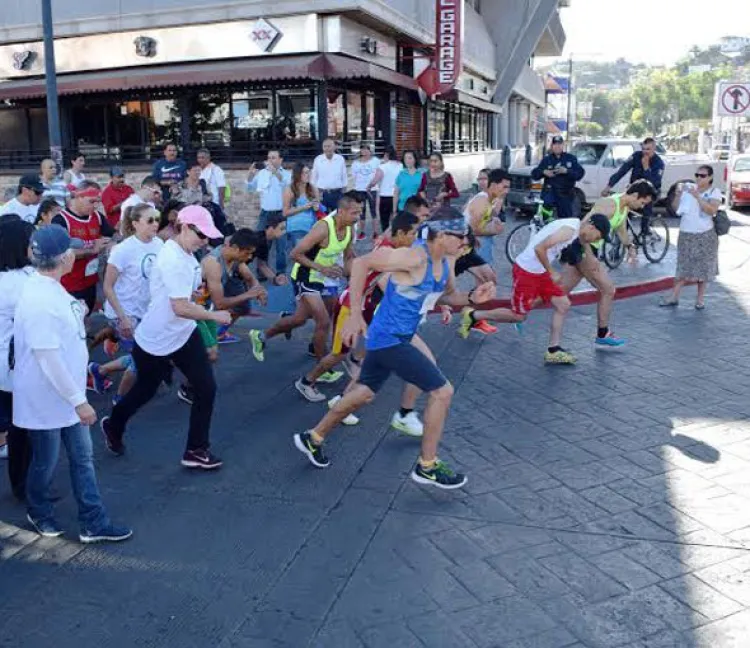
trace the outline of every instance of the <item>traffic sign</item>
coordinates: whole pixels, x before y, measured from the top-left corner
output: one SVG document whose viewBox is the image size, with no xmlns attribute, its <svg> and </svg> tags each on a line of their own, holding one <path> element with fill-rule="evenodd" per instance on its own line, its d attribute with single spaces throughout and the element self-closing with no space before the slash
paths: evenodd
<svg viewBox="0 0 750 648">
<path fill-rule="evenodd" d="M 746 83 L 740 83 L 723 82 L 719 83 L 718 96 L 717 115 L 724 117 L 750 117 L 750 84 Z"/>
</svg>

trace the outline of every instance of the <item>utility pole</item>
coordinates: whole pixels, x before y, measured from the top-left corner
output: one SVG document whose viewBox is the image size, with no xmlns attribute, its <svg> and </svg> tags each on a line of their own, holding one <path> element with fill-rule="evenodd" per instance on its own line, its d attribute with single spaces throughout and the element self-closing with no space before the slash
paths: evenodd
<svg viewBox="0 0 750 648">
<path fill-rule="evenodd" d="M 43 29 L 45 66 L 46 95 L 49 143 L 51 156 L 58 166 L 58 170 L 62 170 L 62 148 L 60 127 L 59 106 L 57 90 L 56 69 L 54 49 L 54 40 L 52 14 L 51 0 L 41 0 Z"/>
<path fill-rule="evenodd" d="M 568 73 L 569 77 L 568 84 L 567 111 L 567 118 L 566 139 L 567 147 L 569 148 L 571 136 L 572 124 L 572 103 L 573 81 L 573 54 L 571 53 L 569 58 Z"/>
</svg>

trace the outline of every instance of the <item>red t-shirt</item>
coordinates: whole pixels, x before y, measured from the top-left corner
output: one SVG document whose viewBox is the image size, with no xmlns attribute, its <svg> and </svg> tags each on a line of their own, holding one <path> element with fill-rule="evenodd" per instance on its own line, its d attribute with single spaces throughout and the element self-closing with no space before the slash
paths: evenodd
<svg viewBox="0 0 750 648">
<path fill-rule="evenodd" d="M 115 228 L 118 226 L 121 216 L 121 211 L 120 204 L 134 193 L 134 189 L 125 183 L 119 187 L 115 187 L 110 183 L 105 188 L 102 193 L 101 199 L 108 222 Z"/>
</svg>

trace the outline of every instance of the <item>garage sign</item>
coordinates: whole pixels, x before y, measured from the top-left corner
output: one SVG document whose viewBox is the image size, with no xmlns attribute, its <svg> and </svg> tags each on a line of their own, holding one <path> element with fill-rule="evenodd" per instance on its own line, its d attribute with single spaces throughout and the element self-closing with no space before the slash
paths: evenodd
<svg viewBox="0 0 750 648">
<path fill-rule="evenodd" d="M 462 24 L 461 15 L 463 0 L 436 0 L 436 36 L 434 56 L 430 66 L 417 78 L 420 87 L 430 96 L 444 95 L 454 89 L 461 71 L 461 31 Z"/>
</svg>

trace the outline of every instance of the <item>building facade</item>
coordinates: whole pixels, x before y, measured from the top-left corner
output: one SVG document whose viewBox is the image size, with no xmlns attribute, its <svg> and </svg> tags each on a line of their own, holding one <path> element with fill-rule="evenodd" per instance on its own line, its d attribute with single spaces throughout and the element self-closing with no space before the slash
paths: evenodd
<svg viewBox="0 0 750 648">
<path fill-rule="evenodd" d="M 379 150 L 391 143 L 399 150 L 441 151 L 464 185 L 481 166 L 498 163 L 506 145 L 505 164 L 511 151 L 535 145 L 544 129 L 544 86 L 529 64 L 534 55 L 560 55 L 564 41 L 557 0 L 464 0 L 462 69 L 454 91 L 432 99 L 420 91 L 416 79 L 428 45 L 435 42 L 435 0 L 288 0 L 266 1 L 186 0 L 81 0 L 75 3 L 53 3 L 56 60 L 63 144 L 66 160 L 74 150 L 87 155 L 87 166 L 104 168 L 113 163 L 142 168 L 160 155 L 165 142 L 176 142 L 188 159 L 198 148 L 207 147 L 221 164 L 243 166 L 262 158 L 269 148 L 283 148 L 288 160 L 313 158 L 325 137 L 335 138 L 346 155 L 356 154 L 363 141 Z M 5 0 L 0 36 L 0 166 L 12 171 L 34 167 L 48 151 L 40 4 L 23 0 Z"/>
</svg>

